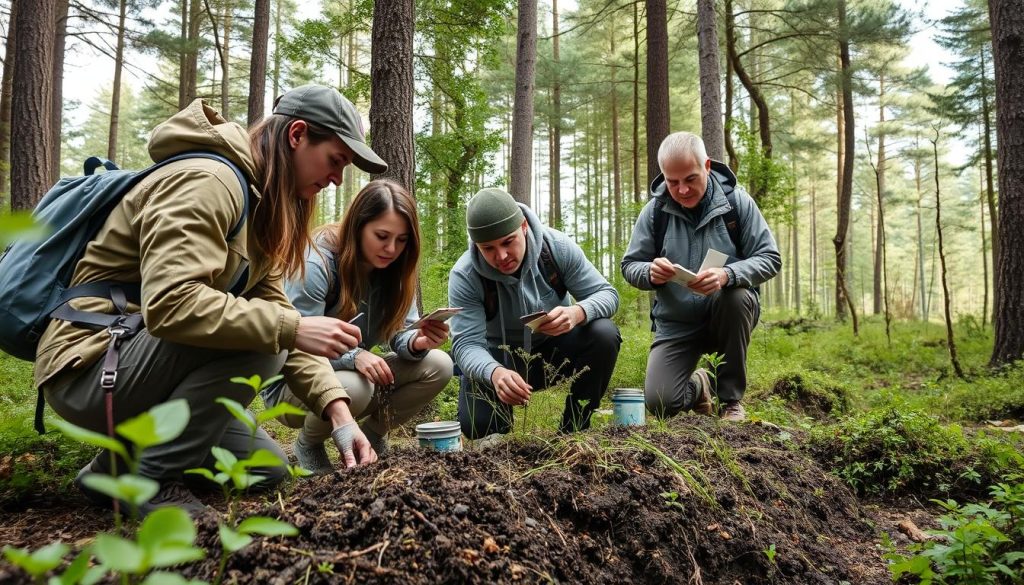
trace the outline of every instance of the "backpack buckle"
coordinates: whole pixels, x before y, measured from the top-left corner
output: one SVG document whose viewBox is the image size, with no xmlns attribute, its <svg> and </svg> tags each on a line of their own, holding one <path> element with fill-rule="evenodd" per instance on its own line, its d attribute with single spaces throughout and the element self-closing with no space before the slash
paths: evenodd
<svg viewBox="0 0 1024 585">
<path fill-rule="evenodd" d="M 107 370 L 105 369 L 101 371 L 100 380 L 100 385 L 103 390 L 108 391 L 112 391 L 115 387 L 117 376 L 117 370 Z"/>
</svg>

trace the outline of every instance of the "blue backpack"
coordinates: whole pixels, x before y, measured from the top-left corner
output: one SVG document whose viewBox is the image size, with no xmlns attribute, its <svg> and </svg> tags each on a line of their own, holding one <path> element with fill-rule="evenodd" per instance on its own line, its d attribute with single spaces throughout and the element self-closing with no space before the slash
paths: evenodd
<svg viewBox="0 0 1024 585">
<path fill-rule="evenodd" d="M 142 327 L 141 315 L 133 315 L 130 321 L 124 313 L 127 301 L 140 304 L 140 283 L 92 282 L 69 288 L 77 263 L 114 208 L 128 192 L 153 171 L 178 160 L 198 158 L 217 160 L 229 166 L 235 173 L 243 189 L 245 211 L 227 236 L 229 241 L 241 230 L 249 213 L 249 184 L 242 171 L 226 157 L 209 152 L 188 152 L 168 159 L 140 171 L 121 170 L 111 162 L 94 156 L 84 162 L 84 176 L 63 178 L 45 194 L 33 213 L 34 220 L 49 231 L 41 240 L 18 241 L 7 247 L 0 257 L 0 350 L 27 361 L 34 361 L 39 340 L 52 317 L 67 320 L 80 326 L 98 329 L 124 325 L 136 330 Z M 73 310 L 66 302 L 77 297 L 98 297 L 111 299 L 123 315 L 107 315 Z M 247 269 L 236 280 L 229 291 L 237 296 L 247 280 Z M 95 174 L 102 165 L 108 172 Z"/>
</svg>

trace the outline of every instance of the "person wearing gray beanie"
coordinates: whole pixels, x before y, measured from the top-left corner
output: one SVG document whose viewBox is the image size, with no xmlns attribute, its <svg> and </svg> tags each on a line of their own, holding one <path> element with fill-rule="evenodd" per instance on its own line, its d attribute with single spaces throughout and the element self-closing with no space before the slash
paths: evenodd
<svg viewBox="0 0 1024 585">
<path fill-rule="evenodd" d="M 621 343 L 620 333 L 610 318 L 618 308 L 618 292 L 584 255 L 582 249 L 564 233 L 543 225 L 530 208 L 515 201 L 512 196 L 501 188 L 485 188 L 476 193 L 467 204 L 466 221 L 470 244 L 451 271 L 449 282 L 449 304 L 463 310 L 452 318 L 452 355 L 462 371 L 459 399 L 459 418 L 463 433 L 471 439 L 501 435 L 511 431 L 514 406 L 527 404 L 533 391 L 571 379 L 559 431 L 572 432 L 589 428 L 591 415 L 607 389 Z M 557 380 L 545 374 L 545 364 L 561 368 Z"/>
</svg>

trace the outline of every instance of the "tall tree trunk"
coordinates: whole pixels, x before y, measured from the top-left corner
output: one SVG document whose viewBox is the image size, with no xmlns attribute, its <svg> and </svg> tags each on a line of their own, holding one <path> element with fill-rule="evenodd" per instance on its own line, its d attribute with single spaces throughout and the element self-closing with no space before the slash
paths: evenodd
<svg viewBox="0 0 1024 585">
<path fill-rule="evenodd" d="M 16 43 L 16 29 L 18 6 L 25 0 L 11 0 L 10 15 L 5 48 L 5 58 L 0 89 L 0 213 L 4 213 L 10 208 L 9 189 L 11 133 L 11 106 L 13 83 L 14 59 L 17 54 Z"/>
<path fill-rule="evenodd" d="M 999 202 L 999 226 L 993 236 L 1001 251 L 1024 251 L 1024 144 L 1020 141 L 1024 133 L 1024 13 L 1016 2 L 1008 0 L 991 0 L 989 6 L 992 34 L 996 84 L 995 92 L 998 153 Z M 998 257 L 998 269 L 994 270 L 996 277 L 996 297 L 995 342 L 990 364 L 996 366 L 1009 363 L 1024 357 L 1024 254 L 1001 252 Z"/>
<path fill-rule="evenodd" d="M 917 258 L 920 292 L 920 308 L 922 321 L 927 321 L 929 314 L 927 293 L 925 279 L 925 270 L 923 228 L 923 197 L 921 165 L 920 160 L 915 159 L 914 164 L 914 170 L 915 184 L 917 195 L 917 208 L 916 212 L 918 253 Z"/>
<path fill-rule="evenodd" d="M 272 84 L 272 99 L 276 99 L 280 94 L 281 67 L 282 61 L 282 53 L 280 45 L 281 33 L 281 8 L 282 0 L 277 0 L 274 16 L 274 46 L 273 61 Z"/>
<path fill-rule="evenodd" d="M 536 57 L 537 23 L 537 0 L 518 0 L 518 19 L 515 87 L 511 152 L 511 170 L 510 193 L 517 201 L 529 205 L 531 200 L 533 123 L 534 107 L 533 101 Z"/>
<path fill-rule="evenodd" d="M 875 166 L 876 186 L 876 196 L 878 208 L 878 219 L 875 236 L 876 246 L 874 258 L 873 291 L 873 314 L 877 315 L 882 313 L 883 296 L 884 250 L 884 209 L 883 211 L 885 184 L 885 135 L 884 131 L 885 115 L 884 101 L 885 97 L 884 72 L 879 77 L 879 124 L 877 161 Z"/>
<path fill-rule="evenodd" d="M 639 56 L 640 49 L 639 32 L 639 2 L 633 2 L 633 23 L 634 55 L 633 68 L 634 76 L 633 80 L 632 139 L 632 156 L 633 202 L 638 203 L 642 202 L 641 178 L 639 174 L 639 95 L 640 79 Z"/>
<path fill-rule="evenodd" d="M 816 184 L 812 178 L 811 189 L 810 218 L 810 236 L 809 251 L 811 278 L 810 292 L 812 301 L 819 306 L 820 310 L 824 313 L 824 301 L 819 297 L 818 278 L 818 253 L 817 236 L 818 238 L 817 224 Z"/>
<path fill-rule="evenodd" d="M 389 170 L 378 177 L 393 179 L 413 193 L 414 184 L 413 99 L 414 95 L 413 70 L 414 0 L 378 0 L 374 3 L 371 45 L 371 92 L 370 121 L 372 148 L 389 164 Z"/>
<path fill-rule="evenodd" d="M 721 108 L 721 78 L 719 68 L 719 46 L 717 32 L 714 0 L 697 0 L 697 30 L 699 54 L 702 135 L 708 155 L 712 158 L 720 161 L 725 159 L 725 142 Z"/>
<path fill-rule="evenodd" d="M 773 146 L 770 128 L 769 112 L 767 102 L 759 87 L 745 69 L 739 55 L 735 42 L 727 43 L 728 56 L 732 64 L 733 69 L 756 107 L 759 137 L 763 156 L 767 158 L 772 158 Z M 761 186 L 755 186 L 753 196 L 758 199 L 765 194 L 765 187 Z"/>
<path fill-rule="evenodd" d="M 987 254 L 988 250 L 988 245 L 985 226 L 986 215 L 984 189 L 984 172 L 978 174 L 979 176 L 981 185 L 979 201 L 980 205 L 980 215 L 981 249 L 983 273 L 983 285 L 984 283 L 983 295 L 982 328 L 986 328 L 989 308 L 988 302 L 989 298 L 989 275 Z"/>
<path fill-rule="evenodd" d="M 855 139 L 854 133 L 855 127 L 852 91 L 852 71 L 848 36 L 849 32 L 846 25 L 846 0 L 838 0 L 838 9 L 840 37 L 839 43 L 841 68 L 840 78 L 842 97 L 843 128 L 842 134 L 844 138 L 842 176 L 840 193 L 837 212 L 837 230 L 833 241 L 836 251 L 837 315 L 842 315 L 839 308 L 844 300 L 851 314 L 854 335 L 858 335 L 858 322 L 856 312 L 847 289 L 847 241 L 849 232 L 852 197 L 852 186 Z"/>
<path fill-rule="evenodd" d="M 561 194 L 560 190 L 561 182 L 560 166 L 561 162 L 561 99 L 559 41 L 559 17 L 557 0 L 552 0 L 552 33 L 553 71 L 554 75 L 552 97 L 551 142 L 550 176 L 551 204 L 550 214 L 551 218 L 550 225 L 556 229 L 562 229 L 562 223 Z"/>
<path fill-rule="evenodd" d="M 733 77 L 733 67 L 731 59 L 726 58 L 725 95 L 724 130 L 724 143 L 728 156 L 728 163 L 733 172 L 737 172 L 739 167 L 739 159 L 732 141 L 731 131 L 732 127 L 734 94 Z M 725 0 L 724 9 L 726 22 L 725 26 L 727 55 L 735 50 L 735 26 L 732 8 L 732 0 Z"/>
<path fill-rule="evenodd" d="M 941 267 L 941 279 L 943 291 L 944 313 L 947 336 L 947 344 L 951 362 L 957 376 L 964 380 L 965 376 L 959 363 L 953 329 L 950 294 L 948 285 L 947 266 L 944 249 L 943 232 L 941 221 L 941 206 L 940 171 L 937 144 L 940 136 L 937 129 L 935 133 L 936 137 L 932 142 L 933 146 L 936 207 L 936 227 L 938 242 L 938 250 Z"/>
<path fill-rule="evenodd" d="M 661 143 L 670 131 L 670 118 L 669 99 L 667 9 L 666 0 L 647 0 L 647 143 L 648 175 L 651 179 L 661 173 L 657 158 L 657 153 Z"/>
<path fill-rule="evenodd" d="M 230 119 L 230 115 L 229 111 L 230 105 L 230 45 L 232 22 L 232 2 L 225 0 L 223 7 L 223 36 L 221 56 L 222 75 L 221 82 L 221 113 L 225 119 Z M 213 20 L 212 13 L 211 20 Z"/>
<path fill-rule="evenodd" d="M 250 127 L 260 121 L 264 116 L 264 111 L 266 88 L 270 6 L 270 0 L 255 0 L 250 63 L 249 89 L 247 107 L 247 122 Z"/>
<path fill-rule="evenodd" d="M 180 16 L 181 14 L 179 45 L 180 49 L 179 56 L 179 85 L 178 106 L 179 110 L 187 106 L 188 102 L 186 101 L 187 87 L 185 79 L 189 71 L 188 49 L 189 17 L 191 9 L 191 0 L 179 0 Z"/>
<path fill-rule="evenodd" d="M 179 107 L 184 108 L 197 98 L 198 61 L 200 22 L 202 11 L 202 0 L 191 0 L 188 19 L 188 36 L 186 41 L 185 64 L 185 70 L 180 81 L 184 86 L 183 95 L 183 102 Z"/>
<path fill-rule="evenodd" d="M 5 64 L 13 63 L 13 75 L 19 81 L 12 89 L 12 112 L 18 112 L 11 120 L 11 143 L 18 146 L 11 150 L 11 210 L 32 210 L 51 182 L 54 172 L 51 168 L 53 147 L 51 130 L 53 89 L 54 47 L 59 6 L 64 0 L 37 0 L 29 10 L 18 10 L 14 24 L 16 53 L 8 57 Z"/>
<path fill-rule="evenodd" d="M 992 233 L 992 265 L 994 270 L 999 264 L 1000 245 L 998 235 L 999 226 L 993 175 L 994 169 L 993 153 L 991 144 L 992 128 L 992 110 L 986 80 L 984 49 L 980 58 L 981 93 L 983 129 L 982 141 L 984 152 L 986 187 L 986 198 L 988 203 L 991 235 Z M 992 318 L 994 323 L 995 317 L 994 311 L 997 306 L 1000 292 L 998 287 L 994 287 L 993 294 L 993 313 Z"/>
<path fill-rule="evenodd" d="M 56 5 L 56 19 L 54 37 L 51 104 L 50 140 L 49 160 L 50 178 L 49 184 L 56 183 L 60 177 L 60 156 L 62 144 L 63 106 L 63 70 L 65 54 L 67 24 L 69 8 L 69 0 L 59 0 Z"/>
<path fill-rule="evenodd" d="M 115 53 L 115 65 L 111 99 L 111 109 L 109 126 L 107 158 L 112 161 L 117 159 L 118 133 L 121 90 L 121 77 L 123 68 L 125 37 L 125 25 L 127 5 L 127 0 L 119 0 L 119 16 L 117 32 L 117 39 Z"/>
<path fill-rule="evenodd" d="M 617 66 L 613 63 L 611 79 L 611 126 L 612 140 L 611 144 L 612 158 L 612 172 L 613 212 L 612 216 L 613 228 L 609 231 L 612 238 L 612 250 L 622 242 L 622 185 L 620 165 L 620 146 L 618 108 Z M 614 60 L 617 49 L 615 39 L 616 28 L 614 17 L 610 22 L 610 55 Z"/>
</svg>

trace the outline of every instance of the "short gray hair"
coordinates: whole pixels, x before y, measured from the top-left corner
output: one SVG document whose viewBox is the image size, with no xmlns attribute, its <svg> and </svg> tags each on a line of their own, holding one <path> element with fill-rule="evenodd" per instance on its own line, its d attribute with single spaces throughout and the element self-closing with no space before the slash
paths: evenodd
<svg viewBox="0 0 1024 585">
<path fill-rule="evenodd" d="M 684 158 L 693 158 L 699 165 L 703 167 L 708 158 L 704 142 L 698 135 L 689 132 L 681 131 L 670 134 L 662 141 L 658 151 L 658 161 L 659 167 L 663 173 L 665 164 L 669 159 Z"/>
</svg>

